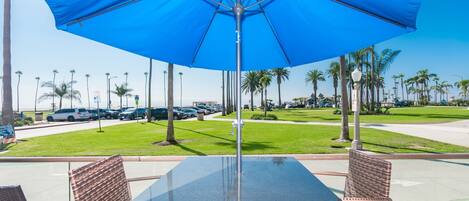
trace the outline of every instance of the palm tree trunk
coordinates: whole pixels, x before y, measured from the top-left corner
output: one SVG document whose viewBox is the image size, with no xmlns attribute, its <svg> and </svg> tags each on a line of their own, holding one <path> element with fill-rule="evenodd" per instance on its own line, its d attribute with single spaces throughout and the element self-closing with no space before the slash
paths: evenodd
<svg viewBox="0 0 469 201">
<path fill-rule="evenodd" d="M 371 111 L 375 111 L 375 76 L 375 61 L 374 46 L 372 47 L 371 56 L 371 73 L 370 88 L 369 86 L 371 93 L 371 105 L 370 107 Z"/>
<path fill-rule="evenodd" d="M 223 70 L 222 73 L 222 116 L 226 116 L 226 110 L 225 106 L 226 108 L 225 101 L 225 77 L 224 73 L 225 74 Z"/>
<path fill-rule="evenodd" d="M 313 107 L 315 108 L 317 104 L 317 83 L 313 83 L 313 105 L 314 103 Z"/>
<path fill-rule="evenodd" d="M 53 91 L 52 95 L 53 93 L 52 100 L 52 112 L 56 111 L 55 110 L 55 93 L 56 95 L 55 91 L 56 87 L 55 86 L 56 73 L 54 71 L 53 76 L 53 85 L 52 89 L 53 87 Z"/>
<path fill-rule="evenodd" d="M 62 107 L 62 103 L 63 97 L 60 97 L 59 102 L 59 111 Z"/>
<path fill-rule="evenodd" d="M 122 111 L 122 96 L 119 96 L 120 100 L 120 108 Z"/>
<path fill-rule="evenodd" d="M 349 87 L 348 85 L 349 93 L 347 94 L 352 94 L 352 82 L 351 81 L 348 83 Z M 349 98 L 348 102 L 351 103 L 352 102 L 352 98 L 351 95 L 347 97 Z M 348 104 L 348 105 L 349 108 L 347 109 L 351 110 L 352 108 L 351 104 Z M 351 78 L 350 80 L 352 80 Z"/>
<path fill-rule="evenodd" d="M 87 92 L 88 104 L 88 108 L 90 111 L 91 107 L 90 99 L 89 88 L 89 77 L 87 77 L 87 82 L 86 80 L 87 84 Z"/>
<path fill-rule="evenodd" d="M 173 88 L 174 90 L 173 81 L 173 71 L 174 65 L 169 63 L 168 68 L 168 121 L 167 132 L 166 141 L 173 144 L 176 143 L 174 131 L 174 121 L 173 123 L 174 118 L 174 114 L 173 109 L 174 101 Z"/>
<path fill-rule="evenodd" d="M 264 110 L 264 117 L 268 116 L 267 115 L 267 106 L 268 108 L 267 99 L 267 87 L 265 87 L 264 91 L 265 89 L 265 95 Z"/>
<path fill-rule="evenodd" d="M 279 79 L 277 83 L 278 85 L 278 101 L 279 105 L 278 103 L 279 109 L 281 106 L 282 105 L 281 101 L 282 103 L 281 98 L 281 83 Z"/>
<path fill-rule="evenodd" d="M 262 88 L 261 90 L 261 107 L 265 106 L 264 105 L 264 92 Z"/>
<path fill-rule="evenodd" d="M 337 93 L 338 89 L 337 91 L 338 86 L 334 86 L 334 103 L 336 108 L 338 108 Z"/>
<path fill-rule="evenodd" d="M 342 112 L 341 110 L 342 115 L 341 126 L 341 132 L 340 136 L 339 141 L 350 141 L 349 132 L 348 118 L 349 104 L 348 100 L 347 87 L 346 64 L 345 57 L 341 55 L 340 60 L 340 73 L 341 93 L 341 104 Z"/>
<path fill-rule="evenodd" d="M 39 78 L 37 81 L 35 95 L 34 111 L 36 114 L 37 110 L 37 98 L 38 92 L 39 82 Z"/>
<path fill-rule="evenodd" d="M 253 97 L 254 99 L 254 92 L 252 89 L 250 92 L 250 96 L 251 100 L 250 101 L 251 111 L 254 111 L 254 104 L 253 101 L 254 103 Z"/>
<path fill-rule="evenodd" d="M 151 89 L 152 83 L 151 85 L 152 77 L 152 59 L 150 59 L 149 71 L 148 80 L 148 95 L 147 112 L 147 122 L 151 122 L 152 121 L 151 114 Z"/>
</svg>

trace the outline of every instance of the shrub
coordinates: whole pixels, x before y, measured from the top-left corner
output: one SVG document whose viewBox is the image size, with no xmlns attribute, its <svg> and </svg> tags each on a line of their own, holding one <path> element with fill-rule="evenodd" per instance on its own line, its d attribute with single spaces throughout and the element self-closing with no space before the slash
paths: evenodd
<svg viewBox="0 0 469 201">
<path fill-rule="evenodd" d="M 278 117 L 275 115 L 271 114 L 267 114 L 267 116 L 265 116 L 262 114 L 255 114 L 251 116 L 251 119 L 256 120 L 278 120 Z"/>
</svg>

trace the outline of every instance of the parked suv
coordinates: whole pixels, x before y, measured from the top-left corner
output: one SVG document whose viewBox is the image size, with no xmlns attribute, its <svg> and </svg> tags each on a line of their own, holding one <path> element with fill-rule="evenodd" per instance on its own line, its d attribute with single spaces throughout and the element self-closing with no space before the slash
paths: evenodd
<svg viewBox="0 0 469 201">
<path fill-rule="evenodd" d="M 167 120 L 168 118 L 168 110 L 165 108 L 157 108 L 151 110 L 151 116 L 152 120 Z M 173 110 L 174 114 L 174 120 L 184 119 L 187 118 L 186 114 L 183 113 L 175 110 Z"/>
<path fill-rule="evenodd" d="M 57 111 L 52 114 L 49 114 L 47 117 L 47 121 L 68 121 L 85 120 L 89 120 L 91 117 L 90 113 L 85 109 L 83 108 L 77 108 L 73 109 L 61 109 Z"/>
<path fill-rule="evenodd" d="M 134 120 L 139 118 L 144 119 L 146 116 L 146 109 L 144 108 L 137 108 L 139 109 L 134 108 L 130 108 L 119 114 L 119 119 L 122 120 L 127 120 L 125 119 Z"/>
</svg>

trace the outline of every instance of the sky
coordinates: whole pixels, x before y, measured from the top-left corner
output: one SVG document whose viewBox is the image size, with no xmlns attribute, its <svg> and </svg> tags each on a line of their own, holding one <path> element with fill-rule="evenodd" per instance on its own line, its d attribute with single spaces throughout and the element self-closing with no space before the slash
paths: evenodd
<svg viewBox="0 0 469 201">
<path fill-rule="evenodd" d="M 24 73 L 21 78 L 19 91 L 20 99 L 20 108 L 25 111 L 34 107 L 36 84 L 35 77 L 40 77 L 40 82 L 52 80 L 52 73 L 53 69 L 58 69 L 57 82 L 67 81 L 71 79 L 70 69 L 76 70 L 75 79 L 77 83 L 74 87 L 82 93 L 82 103 L 74 102 L 74 107 L 88 107 L 85 73 L 91 75 L 89 82 L 91 99 L 97 91 L 104 103 L 106 95 L 106 78 L 105 73 L 109 72 L 113 76 L 118 76 L 111 80 L 111 85 L 125 83 L 124 73 L 129 72 L 128 82 L 133 94 L 138 95 L 143 99 L 145 95 L 144 91 L 145 83 L 144 72 L 148 71 L 149 59 L 57 30 L 54 25 L 54 19 L 44 0 L 13 0 L 12 5 L 12 72 L 20 70 Z M 388 48 L 402 51 L 385 76 L 389 88 L 391 88 L 391 76 L 400 73 L 411 76 L 421 69 L 426 68 L 439 75 L 441 79 L 453 83 L 463 78 L 469 78 L 469 11 L 469 0 L 423 0 L 417 23 L 418 31 L 389 40 L 376 45 L 377 50 Z M 175 104 L 179 105 L 181 98 L 180 92 L 181 88 L 178 72 L 182 72 L 182 99 L 183 105 L 191 105 L 193 101 L 221 101 L 221 72 L 201 69 L 175 66 Z M 305 82 L 305 73 L 312 69 L 326 70 L 333 59 L 293 68 L 289 68 L 291 72 L 290 79 L 282 85 L 282 100 L 288 101 L 295 97 L 301 97 L 310 96 L 312 89 L 311 84 Z M 152 106 L 164 106 L 163 91 L 163 71 L 168 68 L 165 63 L 154 61 L 152 87 Z M 333 93 L 332 82 L 328 77 L 325 82 L 319 83 L 319 92 L 329 96 Z M 277 100 L 276 85 L 273 84 L 268 90 L 270 99 Z M 14 99 L 14 108 L 16 108 L 16 86 L 18 79 L 14 73 L 12 83 Z M 49 108 L 51 100 L 38 103 L 38 108 L 45 109 Z M 111 99 L 113 107 L 118 107 L 119 101 L 118 96 L 112 95 Z M 47 88 L 39 88 L 39 96 L 47 91 Z M 242 100 L 246 104 L 250 98 L 245 95 Z M 456 95 L 457 91 L 453 89 L 450 95 Z M 134 101 L 129 98 L 129 105 L 133 105 Z M 257 105 L 260 98 L 256 96 L 255 100 Z M 68 101 L 64 101 L 65 106 L 71 105 Z M 145 104 L 142 99 L 140 104 Z M 95 107 L 93 101 L 91 107 Z"/>
</svg>

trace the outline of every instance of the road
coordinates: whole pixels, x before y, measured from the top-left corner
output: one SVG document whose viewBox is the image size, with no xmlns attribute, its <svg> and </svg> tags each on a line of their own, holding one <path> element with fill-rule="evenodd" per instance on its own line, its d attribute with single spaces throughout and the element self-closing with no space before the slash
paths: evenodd
<svg viewBox="0 0 469 201">
<path fill-rule="evenodd" d="M 80 130 L 93 129 L 93 128 L 98 129 L 99 125 L 98 121 L 92 121 L 88 122 L 75 122 L 71 124 L 66 124 L 62 122 L 55 122 L 51 124 L 56 124 L 56 126 L 40 128 L 29 129 L 25 130 L 20 130 L 16 131 L 17 139 L 21 139 L 33 137 L 44 136 L 62 133 L 76 131 Z M 118 125 L 132 123 L 137 121 L 130 121 L 110 120 L 101 120 L 102 127 Z M 59 125 L 64 124 L 66 125 Z"/>
</svg>

